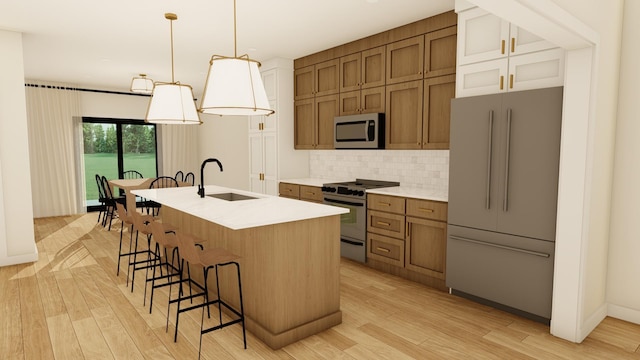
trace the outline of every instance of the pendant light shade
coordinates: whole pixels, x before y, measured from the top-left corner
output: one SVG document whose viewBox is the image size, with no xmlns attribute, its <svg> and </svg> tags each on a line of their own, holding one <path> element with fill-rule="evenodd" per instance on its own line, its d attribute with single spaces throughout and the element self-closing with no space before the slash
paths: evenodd
<svg viewBox="0 0 640 360">
<path fill-rule="evenodd" d="M 178 83 L 174 79 L 173 48 L 173 41 L 172 22 L 177 19 L 177 15 L 172 13 L 166 13 L 165 18 L 170 20 L 171 28 L 171 71 L 172 79 L 170 83 L 164 82 L 155 82 L 144 122 L 150 123 L 163 124 L 201 124 L 201 122 L 196 107 L 192 89 L 190 85 Z"/>
<path fill-rule="evenodd" d="M 237 56 L 236 25 L 236 1 L 234 0 L 234 57 L 229 57 L 217 55 L 212 56 L 199 111 L 207 114 L 228 115 L 269 115 L 275 113 L 270 108 L 259 69 L 260 63 L 251 59 L 247 55 Z"/>
<path fill-rule="evenodd" d="M 250 59 L 246 56 L 232 58 L 215 55 L 211 57 L 210 66 L 201 103 L 200 111 L 204 113 L 223 115 L 269 115 L 275 112 L 270 107 L 258 67 L 260 64 L 256 61 Z"/>
<path fill-rule="evenodd" d="M 151 94 L 153 90 L 153 79 L 146 78 L 146 74 L 140 74 L 139 77 L 134 77 L 131 82 L 130 91 L 134 93 L 147 94 Z"/>
<path fill-rule="evenodd" d="M 153 90 L 153 94 L 146 115 L 146 122 L 160 124 L 200 124 L 201 122 L 195 105 L 193 93 L 191 86 L 177 83 L 166 83 L 156 82 Z"/>
</svg>

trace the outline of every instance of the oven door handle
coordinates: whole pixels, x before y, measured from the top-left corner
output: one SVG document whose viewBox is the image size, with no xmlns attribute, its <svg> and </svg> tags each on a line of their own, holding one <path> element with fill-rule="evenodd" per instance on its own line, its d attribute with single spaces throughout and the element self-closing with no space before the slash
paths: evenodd
<svg viewBox="0 0 640 360">
<path fill-rule="evenodd" d="M 340 241 L 351 245 L 360 246 L 364 246 L 364 244 L 363 242 L 359 242 L 343 239 L 341 237 Z"/>
<path fill-rule="evenodd" d="M 359 207 L 363 207 L 364 205 L 364 203 L 358 203 L 345 201 L 341 200 L 338 200 L 327 198 L 325 196 L 324 201 L 327 202 L 334 203 L 352 206 Z"/>
</svg>

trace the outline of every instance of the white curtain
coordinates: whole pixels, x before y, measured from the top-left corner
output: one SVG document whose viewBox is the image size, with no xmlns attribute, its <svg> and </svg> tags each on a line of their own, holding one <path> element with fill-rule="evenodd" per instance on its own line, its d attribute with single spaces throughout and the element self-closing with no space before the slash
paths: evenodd
<svg viewBox="0 0 640 360">
<path fill-rule="evenodd" d="M 202 125 L 157 125 L 159 144 L 159 175 L 174 176 L 177 171 L 182 171 L 185 175 L 189 172 L 193 172 L 198 180 L 200 161 L 198 157 L 198 130 Z"/>
<path fill-rule="evenodd" d="M 77 150 L 78 146 L 77 138 L 79 125 L 76 119 L 82 116 L 79 92 L 71 90 L 61 89 L 74 87 L 64 84 L 43 83 L 27 80 L 27 84 L 33 84 L 38 86 L 26 86 L 27 115 L 29 136 L 30 166 L 31 172 L 34 218 L 44 217 L 77 214 L 85 211 L 83 204 L 84 185 L 83 176 Z"/>
</svg>

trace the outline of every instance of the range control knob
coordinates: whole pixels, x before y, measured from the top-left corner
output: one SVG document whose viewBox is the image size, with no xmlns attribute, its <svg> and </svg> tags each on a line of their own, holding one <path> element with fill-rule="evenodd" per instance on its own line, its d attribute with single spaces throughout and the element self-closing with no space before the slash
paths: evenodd
<svg viewBox="0 0 640 360">
<path fill-rule="evenodd" d="M 357 195 L 360 196 L 364 196 L 365 192 L 361 190 L 357 192 Z"/>
</svg>

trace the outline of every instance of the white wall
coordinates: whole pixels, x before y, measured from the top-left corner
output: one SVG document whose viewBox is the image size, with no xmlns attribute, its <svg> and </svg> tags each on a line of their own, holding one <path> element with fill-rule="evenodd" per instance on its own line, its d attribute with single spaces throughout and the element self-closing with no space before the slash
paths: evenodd
<svg viewBox="0 0 640 360">
<path fill-rule="evenodd" d="M 204 122 L 200 127 L 198 135 L 200 162 L 208 158 L 216 158 L 224 165 L 222 174 L 215 163 L 206 164 L 204 175 L 205 185 L 210 184 L 244 190 L 249 190 L 249 173 L 248 116 L 222 116 L 202 114 L 200 119 Z M 196 183 L 200 183 L 198 171 L 196 178 Z"/>
<path fill-rule="evenodd" d="M 637 207 L 640 202 L 640 162 L 638 156 L 640 152 L 640 119 L 638 102 L 640 91 L 640 44 L 637 39 L 640 32 L 640 0 L 626 0 L 624 4 L 624 15 L 617 122 L 612 204 L 611 213 L 611 226 L 609 246 L 609 262 L 607 278 L 607 297 L 610 315 L 638 323 L 640 323 L 640 263 L 640 239 L 639 232 L 640 212 Z"/>
<path fill-rule="evenodd" d="M 80 92 L 83 116 L 88 117 L 118 118 L 121 119 L 144 119 L 149 101 L 149 97 L 145 96 L 138 96 L 118 94 L 114 94 L 90 92 Z"/>
<path fill-rule="evenodd" d="M 606 312 L 606 291 L 610 220 L 611 197 L 618 91 L 618 82 L 622 13 L 623 0 L 605 2 L 569 0 L 554 0 L 558 5 L 595 30 L 600 36 L 596 62 L 597 77 L 595 95 L 595 119 L 594 128 L 589 131 L 593 134 L 592 157 L 592 163 L 587 166 L 591 174 L 591 190 L 588 204 L 590 212 L 585 220 L 588 226 L 586 230 L 588 239 L 583 270 L 582 318 L 587 328 L 590 322 L 598 322 L 601 317 L 600 313 Z"/>
<path fill-rule="evenodd" d="M 29 158 L 28 137 L 23 60 L 22 35 L 14 32 L 0 31 L 0 48 L 2 52 L 0 59 L 0 200 L 0 266 L 34 261 L 38 260 L 38 253 L 35 243 L 33 221 L 33 214 Z"/>
</svg>

